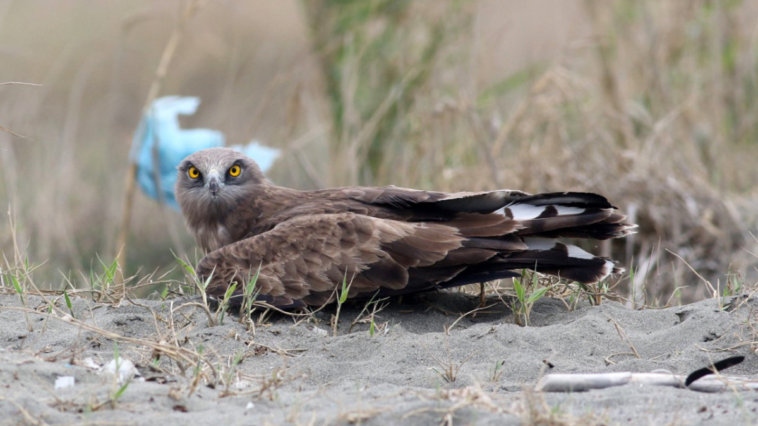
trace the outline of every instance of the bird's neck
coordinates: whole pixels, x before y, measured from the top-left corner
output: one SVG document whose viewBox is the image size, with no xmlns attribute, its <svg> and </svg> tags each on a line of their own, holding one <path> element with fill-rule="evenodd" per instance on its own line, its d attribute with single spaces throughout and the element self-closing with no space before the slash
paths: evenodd
<svg viewBox="0 0 758 426">
<path fill-rule="evenodd" d="M 188 226 L 193 232 L 198 243 L 204 251 L 209 252 L 245 238 L 253 236 L 270 229 L 263 221 L 274 216 L 280 211 L 296 203 L 298 191 L 276 186 L 268 182 L 252 185 L 246 188 L 244 195 L 236 201 L 228 200 L 226 202 L 200 208 L 186 208 L 184 213 Z"/>
<path fill-rule="evenodd" d="M 233 241 L 237 241 L 244 238 L 248 238 L 270 229 L 271 218 L 277 217 L 279 213 L 292 208 L 302 197 L 304 192 L 267 183 L 256 188 L 244 202 L 239 204 L 230 214 L 226 215 L 223 223 Z"/>
</svg>

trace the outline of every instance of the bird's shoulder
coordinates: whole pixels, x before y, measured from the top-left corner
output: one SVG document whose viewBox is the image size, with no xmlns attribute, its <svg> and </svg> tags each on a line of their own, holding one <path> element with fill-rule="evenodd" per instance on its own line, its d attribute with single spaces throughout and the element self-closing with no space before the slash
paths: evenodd
<svg viewBox="0 0 758 426">
<path fill-rule="evenodd" d="M 352 213 L 367 216 L 400 220 L 409 218 L 406 210 L 421 202 L 445 198 L 444 193 L 415 190 L 411 189 L 392 186 L 378 187 L 359 187 L 343 187 L 299 192 L 298 196 L 290 198 L 288 202 L 266 218 L 266 222 L 270 225 L 303 217 L 326 214 Z"/>
</svg>

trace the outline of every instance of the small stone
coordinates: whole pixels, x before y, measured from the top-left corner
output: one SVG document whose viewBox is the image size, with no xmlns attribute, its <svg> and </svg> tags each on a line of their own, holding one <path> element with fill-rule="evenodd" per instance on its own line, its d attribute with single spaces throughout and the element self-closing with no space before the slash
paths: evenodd
<svg viewBox="0 0 758 426">
<path fill-rule="evenodd" d="M 61 376 L 56 379 L 55 384 L 55 389 L 62 389 L 70 387 L 73 387 L 75 384 L 75 378 L 72 376 Z"/>
</svg>

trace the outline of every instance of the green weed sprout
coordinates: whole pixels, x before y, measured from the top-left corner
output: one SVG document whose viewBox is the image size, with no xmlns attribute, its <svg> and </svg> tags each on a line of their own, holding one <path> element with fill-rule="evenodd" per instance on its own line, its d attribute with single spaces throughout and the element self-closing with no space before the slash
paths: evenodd
<svg viewBox="0 0 758 426">
<path fill-rule="evenodd" d="M 333 336 L 336 336 L 337 334 L 338 323 L 342 305 L 344 304 L 348 297 L 349 291 L 352 281 L 348 284 L 346 279 L 347 277 L 347 273 L 343 276 L 343 281 L 341 291 L 338 291 L 337 298 L 337 308 L 336 313 L 333 320 Z"/>
<path fill-rule="evenodd" d="M 514 307 L 514 322 L 521 326 L 528 326 L 530 317 L 531 310 L 535 302 L 542 298 L 548 290 L 548 287 L 536 288 L 538 284 L 538 280 L 536 270 L 532 275 L 531 286 L 522 285 L 522 282 L 518 279 L 513 277 L 514 290 L 516 291 L 517 301 Z M 526 271 L 524 271 L 522 277 L 526 277 Z"/>
</svg>

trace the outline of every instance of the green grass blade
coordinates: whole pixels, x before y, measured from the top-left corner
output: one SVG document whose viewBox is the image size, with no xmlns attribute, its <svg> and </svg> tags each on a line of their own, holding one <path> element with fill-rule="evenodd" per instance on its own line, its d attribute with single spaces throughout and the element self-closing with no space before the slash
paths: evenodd
<svg viewBox="0 0 758 426">
<path fill-rule="evenodd" d="M 72 318 L 76 318 L 75 317 L 72 306 L 72 302 L 66 290 L 65 287 L 63 293 L 66 305 L 70 312 Z"/>
<path fill-rule="evenodd" d="M 203 281 L 198 281 L 198 285 L 204 293 L 205 292 L 212 279 L 215 272 L 215 268 L 208 277 Z"/>
<path fill-rule="evenodd" d="M 102 260 L 98 259 L 103 267 L 104 273 L 107 279 L 106 284 L 112 284 L 115 280 L 116 270 L 118 266 L 117 259 L 116 259 L 109 265 L 105 264 Z"/>
<path fill-rule="evenodd" d="M 175 259 L 190 276 L 196 276 L 196 274 L 194 268 L 190 265 L 185 262 L 180 258 L 178 256 L 174 255 Z"/>
<path fill-rule="evenodd" d="M 251 296 L 256 286 L 262 267 L 262 262 L 261 262 L 254 277 L 253 276 L 252 280 L 248 280 L 247 286 L 245 290 L 245 295 L 248 299 Z"/>
<path fill-rule="evenodd" d="M 23 291 L 20 285 L 16 276 L 12 274 L 10 274 L 10 278 L 12 283 L 15 290 L 19 295 L 23 295 Z"/>
<path fill-rule="evenodd" d="M 93 290 L 97 288 L 96 281 L 95 277 L 94 272 L 91 268 L 89 272 L 90 280 L 90 284 Z"/>
<path fill-rule="evenodd" d="M 228 308 L 230 299 L 233 295 L 235 291 L 237 286 L 237 282 L 233 282 L 231 286 L 228 287 L 225 293 L 222 303 L 221 307 L 220 324 L 223 325 L 225 314 Z"/>
<path fill-rule="evenodd" d="M 343 278 L 342 288 L 339 299 L 339 303 L 342 304 L 347 300 L 349 287 L 346 280 L 346 274 Z"/>
<path fill-rule="evenodd" d="M 113 398 L 114 401 L 119 399 L 128 387 L 131 382 L 130 381 L 126 381 L 119 389 L 114 395 Z"/>
<path fill-rule="evenodd" d="M 161 296 L 161 300 L 165 300 L 167 298 L 169 290 L 169 285 L 166 285 L 161 293 L 160 298 Z"/>
<path fill-rule="evenodd" d="M 514 278 L 513 281 L 514 288 L 516 292 L 518 300 L 523 304 L 525 301 L 525 290 L 518 279 Z"/>
<path fill-rule="evenodd" d="M 237 286 L 237 282 L 233 282 L 231 286 L 228 287 L 226 292 L 225 293 L 224 300 L 227 301 L 229 300 L 235 291 Z"/>
<path fill-rule="evenodd" d="M 544 296 L 544 295 L 548 290 L 547 286 L 542 288 L 538 289 L 531 294 L 527 299 L 527 304 L 531 305 L 532 304 Z"/>
</svg>

